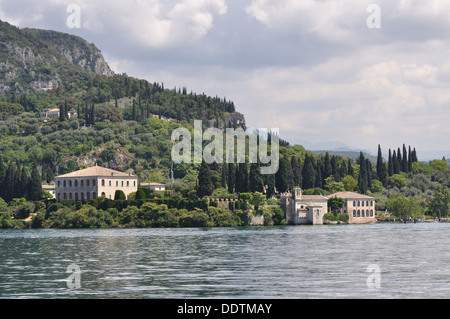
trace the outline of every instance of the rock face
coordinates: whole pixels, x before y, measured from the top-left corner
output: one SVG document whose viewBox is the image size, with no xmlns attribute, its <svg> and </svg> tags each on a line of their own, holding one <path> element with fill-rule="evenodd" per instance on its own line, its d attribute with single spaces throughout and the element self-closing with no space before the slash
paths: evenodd
<svg viewBox="0 0 450 319">
<path fill-rule="evenodd" d="M 95 46 L 76 36 L 53 31 L 33 29 L 19 29 L 4 22 L 0 21 L 0 93 L 26 93 L 44 91 L 56 88 L 61 85 L 69 85 L 75 81 L 80 80 L 96 75 L 110 76 L 114 75 L 101 53 Z"/>
</svg>

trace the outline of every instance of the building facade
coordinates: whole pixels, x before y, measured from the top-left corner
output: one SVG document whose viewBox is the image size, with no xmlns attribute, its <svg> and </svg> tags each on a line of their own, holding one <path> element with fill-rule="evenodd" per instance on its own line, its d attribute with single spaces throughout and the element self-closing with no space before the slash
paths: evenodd
<svg viewBox="0 0 450 319">
<path fill-rule="evenodd" d="M 319 225 L 323 224 L 323 217 L 326 212 L 327 214 L 328 205 L 328 201 L 326 197 L 319 195 L 303 195 L 301 189 L 298 188 L 294 190 L 294 194 L 286 193 L 281 195 L 281 208 L 285 211 L 286 223 L 292 225 Z"/>
<path fill-rule="evenodd" d="M 140 186 L 144 188 L 148 188 L 149 190 L 164 191 L 165 189 L 165 184 L 157 183 L 141 183 Z"/>
<path fill-rule="evenodd" d="M 375 198 L 368 196 L 352 192 L 338 192 L 328 196 L 328 198 L 336 197 L 344 199 L 345 203 L 339 213 L 345 213 L 349 215 L 349 224 L 359 224 L 372 223 L 376 221 L 375 214 Z"/>
<path fill-rule="evenodd" d="M 109 199 L 114 199 L 115 193 L 118 190 L 122 190 L 128 200 L 130 193 L 137 191 L 138 185 L 138 177 L 133 175 L 97 166 L 96 166 L 59 176 L 55 177 L 55 197 L 57 201 L 66 200 L 84 200 L 95 199 L 102 197 Z"/>
</svg>

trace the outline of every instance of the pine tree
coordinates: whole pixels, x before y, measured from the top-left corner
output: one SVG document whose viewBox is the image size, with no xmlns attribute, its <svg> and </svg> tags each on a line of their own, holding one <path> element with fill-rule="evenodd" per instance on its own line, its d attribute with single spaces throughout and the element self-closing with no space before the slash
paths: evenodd
<svg viewBox="0 0 450 319">
<path fill-rule="evenodd" d="M 210 169 L 207 163 L 203 160 L 200 169 L 198 176 L 198 185 L 197 194 L 201 199 L 205 196 L 210 196 L 214 190 Z"/>
</svg>

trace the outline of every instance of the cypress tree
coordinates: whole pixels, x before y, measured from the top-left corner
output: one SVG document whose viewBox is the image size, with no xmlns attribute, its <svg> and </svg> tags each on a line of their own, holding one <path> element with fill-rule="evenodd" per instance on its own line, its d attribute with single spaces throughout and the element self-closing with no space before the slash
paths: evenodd
<svg viewBox="0 0 450 319">
<path fill-rule="evenodd" d="M 1 156 L 0 157 L 0 198 L 5 199 L 5 186 L 6 186 L 5 182 L 6 168 L 3 162 L 3 160 Z"/>
<path fill-rule="evenodd" d="M 41 199 L 42 197 L 42 184 L 41 177 L 38 171 L 36 164 L 34 164 L 32 168 L 31 175 L 28 185 L 28 199 L 32 201 L 37 201 Z"/>
<path fill-rule="evenodd" d="M 367 171 L 367 167 L 366 162 L 364 156 L 362 152 L 360 152 L 359 162 L 360 168 L 360 170 L 358 180 L 358 189 L 361 194 L 366 194 L 368 188 Z"/>
<path fill-rule="evenodd" d="M 393 162 L 392 153 L 391 149 L 389 149 L 388 166 L 388 176 L 392 176 L 394 173 L 394 167 Z"/>
<path fill-rule="evenodd" d="M 408 149 L 408 172 L 412 172 L 412 155 L 411 146 L 409 146 Z"/>
<path fill-rule="evenodd" d="M 299 157 L 295 156 L 294 155 L 291 159 L 291 166 L 293 174 L 293 178 L 294 186 L 301 187 L 302 180 L 301 173 L 301 161 Z"/>
<path fill-rule="evenodd" d="M 314 188 L 316 184 L 317 175 L 312 158 L 307 153 L 305 156 L 305 160 L 302 171 L 302 187 L 303 189 L 307 189 Z"/>
<path fill-rule="evenodd" d="M 3 200 L 4 199 L 6 202 L 10 202 L 14 197 L 15 199 L 15 192 L 17 184 L 17 168 L 14 162 L 10 161 L 7 168 L 5 176 L 4 185 L 4 191 L 5 191 Z"/>
<path fill-rule="evenodd" d="M 413 164 L 414 162 L 418 162 L 417 153 L 416 154 L 416 149 L 414 148 L 412 152 L 412 160 Z"/>
<path fill-rule="evenodd" d="M 262 177 L 260 173 L 260 167 L 259 163 L 253 163 L 250 165 L 249 180 L 249 191 L 252 192 L 263 192 L 264 184 Z"/>
<path fill-rule="evenodd" d="M 405 144 L 403 144 L 403 150 L 402 163 L 402 167 L 401 165 L 402 172 L 408 172 L 408 167 L 407 150 Z"/>
<path fill-rule="evenodd" d="M 347 162 L 348 171 L 348 175 L 353 176 L 354 176 L 354 171 L 350 157 Z"/>
<path fill-rule="evenodd" d="M 381 147 L 382 146 L 378 145 L 378 149 L 377 164 L 376 168 L 377 172 L 377 176 L 380 182 L 382 182 L 383 185 L 386 185 L 386 180 L 387 182 L 386 175 L 386 166 L 383 160 L 382 155 Z"/>
<path fill-rule="evenodd" d="M 329 152 L 326 152 L 325 158 L 324 160 L 324 164 L 325 168 L 323 178 L 325 179 L 329 177 L 333 174 L 332 171 L 332 166 Z"/>
<path fill-rule="evenodd" d="M 214 190 L 210 169 L 207 163 L 203 160 L 200 169 L 198 177 L 198 185 L 197 194 L 201 199 L 205 196 L 210 196 Z"/>
<path fill-rule="evenodd" d="M 234 163 L 229 163 L 228 166 L 228 172 L 227 181 L 228 191 L 231 195 L 232 194 L 235 192 L 235 174 L 236 170 L 235 165 Z"/>
<path fill-rule="evenodd" d="M 287 169 L 286 164 L 287 160 L 285 157 L 281 157 L 279 163 L 279 168 L 275 175 L 275 186 L 278 192 L 281 193 L 287 192 L 289 189 L 287 174 Z"/>
</svg>

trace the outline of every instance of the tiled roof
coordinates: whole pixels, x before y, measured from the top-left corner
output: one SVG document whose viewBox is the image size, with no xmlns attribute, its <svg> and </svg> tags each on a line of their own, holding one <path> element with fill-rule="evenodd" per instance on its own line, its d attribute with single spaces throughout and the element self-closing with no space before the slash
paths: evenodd
<svg viewBox="0 0 450 319">
<path fill-rule="evenodd" d="M 138 177 L 133 175 L 110 169 L 98 166 L 93 166 L 95 167 L 92 167 L 62 175 L 55 177 L 58 178 L 64 178 L 85 177 Z"/>
<path fill-rule="evenodd" d="M 368 196 L 353 192 L 337 192 L 326 197 L 330 198 L 335 197 L 346 199 L 374 199 L 374 197 L 372 197 Z"/>
</svg>

